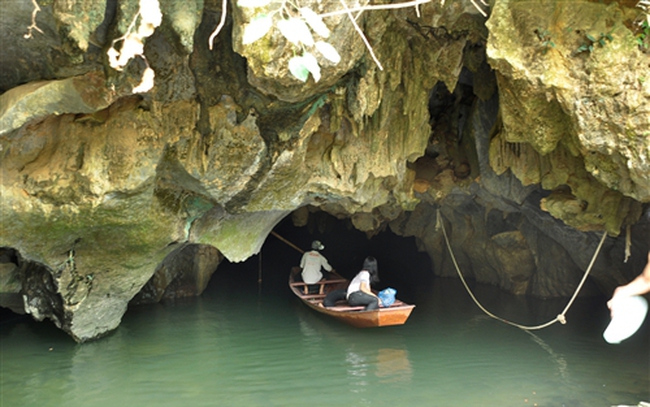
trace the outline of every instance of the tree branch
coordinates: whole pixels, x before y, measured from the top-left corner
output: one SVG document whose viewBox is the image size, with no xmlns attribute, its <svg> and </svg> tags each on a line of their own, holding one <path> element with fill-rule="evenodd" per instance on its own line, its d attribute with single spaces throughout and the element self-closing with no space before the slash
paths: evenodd
<svg viewBox="0 0 650 407">
<path fill-rule="evenodd" d="M 219 24 L 211 34 L 208 41 L 210 51 L 211 50 L 213 49 L 213 44 L 214 40 L 221 30 L 225 24 L 227 12 L 227 0 L 222 0 L 222 6 L 221 19 Z"/>
<path fill-rule="evenodd" d="M 44 33 L 37 25 L 36 21 L 36 17 L 37 13 L 41 11 L 41 9 L 38 4 L 36 0 L 32 0 L 32 4 L 34 5 L 34 8 L 32 12 L 31 21 L 31 25 L 27 27 L 28 31 L 24 36 L 25 39 L 29 39 L 32 38 L 32 35 L 34 29 L 42 34 L 44 34 Z"/>
<path fill-rule="evenodd" d="M 487 13 L 482 10 L 478 3 L 477 4 L 475 0 L 470 0 L 474 6 L 484 17 L 488 17 Z M 479 0 L 481 1 L 481 3 L 485 4 L 483 0 Z"/>
<path fill-rule="evenodd" d="M 348 7 L 344 0 L 340 0 L 341 3 L 348 15 L 350 20 L 357 31 L 361 37 L 370 53 L 374 61 L 381 71 L 383 68 L 381 64 L 375 55 L 373 50 L 363 32 L 358 25 L 352 15 L 352 11 Z"/>
<path fill-rule="evenodd" d="M 346 6 L 345 10 L 339 10 L 327 13 L 319 14 L 322 18 L 335 16 L 344 14 L 348 14 L 352 12 L 361 11 L 382 10 L 393 9 L 397 9 L 410 7 L 414 7 L 418 5 L 423 4 L 429 3 L 433 0 L 415 0 L 407 2 L 392 4 L 376 5 L 356 6 L 358 7 L 349 8 Z"/>
</svg>

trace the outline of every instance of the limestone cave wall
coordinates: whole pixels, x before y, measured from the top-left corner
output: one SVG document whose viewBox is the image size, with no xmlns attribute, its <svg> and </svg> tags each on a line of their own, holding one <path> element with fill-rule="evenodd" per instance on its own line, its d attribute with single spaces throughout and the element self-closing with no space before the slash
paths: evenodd
<svg viewBox="0 0 650 407">
<path fill-rule="evenodd" d="M 288 62 L 297 49 L 275 29 L 253 44 L 244 44 L 245 28 L 260 11 L 229 3 L 225 15 L 218 0 L 37 0 L 37 14 L 31 1 L 3 2 L 0 28 L 5 44 L 0 55 L 0 256 L 1 306 L 49 319 L 79 342 L 102 336 L 117 327 L 129 304 L 200 294 L 222 259 L 238 263 L 257 253 L 276 223 L 293 213 L 298 227 L 311 211 L 322 211 L 347 220 L 370 237 L 388 228 L 401 236 L 416 236 L 420 249 L 430 254 L 436 275 L 455 276 L 439 222 L 443 222 L 458 262 L 475 280 L 497 285 L 516 294 L 546 297 L 569 296 L 590 262 L 603 232 L 608 236 L 592 272 L 590 293 L 606 293 L 633 276 L 650 245 L 650 132 L 650 33 L 640 24 L 648 15 L 633 2 L 493 0 L 483 14 L 468 0 L 433 1 L 414 7 L 363 11 L 354 20 L 365 35 L 361 37 L 339 3 L 301 2 L 322 14 L 342 62 L 335 64 L 320 58 L 321 78 L 300 82 L 289 72 Z M 115 70 L 106 52 L 112 47 L 125 54 L 127 37 L 142 42 L 142 53 Z M 133 33 L 152 6 L 161 8 L 160 26 Z M 155 74 L 153 88 L 140 93 L 143 76 L 151 69 Z M 209 37 L 224 15 L 224 25 L 210 47 Z M 374 62 L 364 40 L 364 36 L 381 66 Z M 363 1 L 349 4 L 350 8 L 367 6 Z M 270 1 L 269 8 L 287 4 Z"/>
</svg>

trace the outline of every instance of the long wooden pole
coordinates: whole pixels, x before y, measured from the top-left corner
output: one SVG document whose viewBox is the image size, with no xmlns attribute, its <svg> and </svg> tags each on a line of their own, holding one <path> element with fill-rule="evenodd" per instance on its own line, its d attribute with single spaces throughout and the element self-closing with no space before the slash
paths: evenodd
<svg viewBox="0 0 650 407">
<path fill-rule="evenodd" d="M 304 253 L 305 251 L 301 249 L 281 236 L 275 232 L 271 230 L 271 234 L 288 245 L 295 249 L 301 253 Z"/>
<path fill-rule="evenodd" d="M 258 268 L 258 295 L 262 294 L 261 293 L 262 279 L 262 251 L 260 250 L 259 256 L 258 261 L 259 259 Z"/>
</svg>

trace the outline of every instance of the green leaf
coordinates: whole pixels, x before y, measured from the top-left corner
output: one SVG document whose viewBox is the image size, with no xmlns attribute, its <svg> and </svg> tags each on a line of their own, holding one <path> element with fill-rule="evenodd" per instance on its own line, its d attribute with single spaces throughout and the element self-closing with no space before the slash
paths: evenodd
<svg viewBox="0 0 650 407">
<path fill-rule="evenodd" d="M 297 32 L 294 28 L 296 19 L 292 18 L 290 19 L 282 19 L 277 23 L 277 27 L 282 35 L 290 42 L 298 46 L 300 42 L 300 37 Z"/>
<path fill-rule="evenodd" d="M 289 60 L 289 70 L 294 77 L 303 82 L 307 81 L 309 75 L 309 71 L 303 62 L 303 57 L 299 56 L 295 56 Z"/>
<path fill-rule="evenodd" d="M 264 7 L 271 3 L 272 0 L 238 0 L 237 3 L 238 7 L 251 8 Z"/>
<path fill-rule="evenodd" d="M 285 38 L 290 42 L 296 45 L 302 43 L 308 46 L 313 46 L 314 42 L 313 37 L 306 23 L 302 19 L 296 18 L 291 18 L 289 19 L 282 19 L 277 23 L 277 27 Z"/>
<path fill-rule="evenodd" d="M 260 14 L 253 19 L 250 23 L 246 25 L 244 29 L 243 40 L 244 45 L 250 44 L 258 40 L 266 35 L 272 26 L 273 22 L 272 20 L 272 16 L 264 14 Z"/>
<path fill-rule="evenodd" d="M 316 58 L 310 53 L 306 52 L 303 56 L 302 60 L 305 67 L 307 68 L 314 78 L 315 82 L 319 81 L 321 77 L 320 67 L 318 63 Z"/>
<path fill-rule="evenodd" d="M 322 41 L 317 41 L 315 44 L 316 49 L 327 59 L 335 64 L 337 64 L 340 62 L 341 58 L 335 48 L 330 44 L 326 42 Z"/>
<path fill-rule="evenodd" d="M 596 42 L 596 39 L 592 36 L 590 34 L 586 34 L 586 38 L 590 41 L 592 42 Z"/>
<path fill-rule="evenodd" d="M 330 34 L 330 30 L 324 23 L 321 17 L 315 12 L 311 9 L 307 7 L 304 7 L 300 9 L 301 14 L 306 21 L 313 30 L 319 35 L 324 38 L 328 38 Z"/>
<path fill-rule="evenodd" d="M 609 41 L 613 41 L 613 36 L 610 34 L 608 34 L 605 36 Z"/>
<path fill-rule="evenodd" d="M 600 38 L 602 39 L 599 39 L 598 43 L 602 46 L 605 46 L 606 43 L 604 39 Z"/>
</svg>

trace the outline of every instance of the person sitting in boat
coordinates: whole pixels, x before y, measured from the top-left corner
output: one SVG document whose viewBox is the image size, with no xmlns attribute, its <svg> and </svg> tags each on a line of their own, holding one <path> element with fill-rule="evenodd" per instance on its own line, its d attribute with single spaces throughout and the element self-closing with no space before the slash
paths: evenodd
<svg viewBox="0 0 650 407">
<path fill-rule="evenodd" d="M 303 282 L 307 284 L 309 288 L 305 290 L 311 290 L 316 289 L 314 285 L 320 281 L 323 277 L 323 273 L 321 271 L 321 267 L 327 271 L 331 271 L 332 268 L 326 259 L 319 251 L 324 249 L 324 245 L 319 241 L 317 240 L 312 242 L 312 250 L 304 253 L 301 259 L 300 266 L 302 269 L 301 275 Z M 323 292 L 324 285 L 320 285 L 319 293 L 322 294 Z"/>
<path fill-rule="evenodd" d="M 355 306 L 365 305 L 365 311 L 378 309 L 380 304 L 380 299 L 371 291 L 371 285 L 379 281 L 377 260 L 373 256 L 368 256 L 364 261 L 363 268 L 353 279 L 348 286 L 347 295 L 347 300 L 350 305 Z"/>
</svg>

